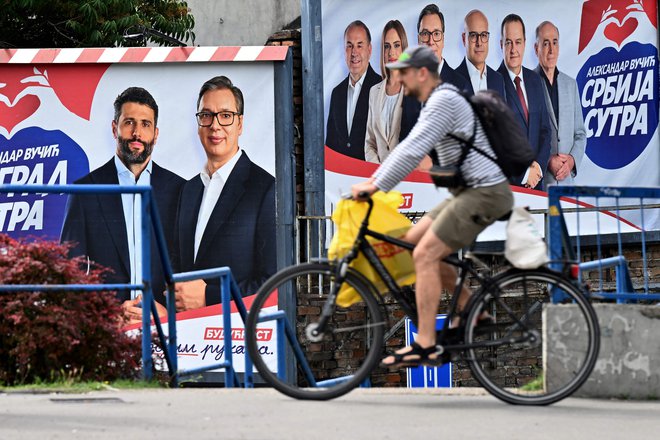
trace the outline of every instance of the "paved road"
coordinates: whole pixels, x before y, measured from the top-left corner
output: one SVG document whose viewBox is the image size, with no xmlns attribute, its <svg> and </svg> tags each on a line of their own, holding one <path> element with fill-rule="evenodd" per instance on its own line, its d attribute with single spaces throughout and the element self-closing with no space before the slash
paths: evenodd
<svg viewBox="0 0 660 440">
<path fill-rule="evenodd" d="M 41 394 L 0 394 L 0 439 L 220 439 L 224 440 L 247 439 L 335 439 L 340 440 L 365 439 L 523 439 L 527 440 L 550 439 L 656 439 L 660 428 L 660 401 L 615 401 L 572 398 L 548 407 L 518 407 L 503 403 L 479 390 L 463 389 L 459 391 L 387 389 L 356 390 L 345 397 L 329 402 L 305 402 L 292 400 L 269 389 L 241 390 L 209 389 L 178 389 L 174 390 L 151 390 L 107 391 L 73 395 Z"/>
</svg>

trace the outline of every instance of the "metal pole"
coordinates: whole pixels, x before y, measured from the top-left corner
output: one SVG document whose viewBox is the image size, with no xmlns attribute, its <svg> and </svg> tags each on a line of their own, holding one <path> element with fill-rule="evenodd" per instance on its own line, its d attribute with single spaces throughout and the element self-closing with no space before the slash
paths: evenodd
<svg viewBox="0 0 660 440">
<path fill-rule="evenodd" d="M 224 347 L 225 361 L 229 364 L 225 369 L 225 388 L 234 388 L 235 378 L 232 356 L 232 336 L 231 313 L 230 274 L 223 274 L 220 281 L 224 334 Z"/>
<path fill-rule="evenodd" d="M 304 173 L 305 215 L 322 215 L 324 211 L 324 121 L 323 76 L 321 13 L 321 1 L 313 0 L 301 0 L 302 41 L 303 91 L 304 154 Z"/>
<path fill-rule="evenodd" d="M 153 375 L 153 365 L 151 345 L 151 303 L 153 299 L 153 295 L 151 283 L 151 234 L 149 209 L 149 205 L 151 197 L 151 189 L 141 192 L 141 212 L 142 268 L 142 275 L 144 288 L 142 294 L 142 352 L 143 378 L 146 380 L 151 380 Z"/>
</svg>

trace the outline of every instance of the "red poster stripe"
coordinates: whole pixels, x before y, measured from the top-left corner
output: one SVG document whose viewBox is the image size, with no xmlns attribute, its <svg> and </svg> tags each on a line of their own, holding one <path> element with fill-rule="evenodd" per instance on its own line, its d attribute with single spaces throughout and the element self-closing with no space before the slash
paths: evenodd
<svg viewBox="0 0 660 440">
<path fill-rule="evenodd" d="M 32 63 L 52 63 L 60 52 L 62 49 L 40 49 L 37 54 L 32 61 Z"/>
<path fill-rule="evenodd" d="M 287 56 L 288 46 L 264 46 L 253 61 L 283 61 Z M 152 48 L 144 48 L 128 48 L 117 63 L 139 63 L 145 60 Z M 172 47 L 163 62 L 187 62 L 197 48 L 193 47 Z M 207 61 L 234 61 L 242 46 L 227 46 L 217 48 Z M 105 51 L 117 50 L 113 48 L 88 48 L 83 50 L 74 63 L 98 63 Z M 63 49 L 40 49 L 29 63 L 52 64 Z M 0 49 L 0 63 L 9 63 L 16 55 L 20 53 L 21 49 Z"/>
<path fill-rule="evenodd" d="M 216 304 L 218 305 L 208 306 L 203 308 L 177 313 L 177 321 L 196 318 L 218 315 L 222 314 L 222 304 Z M 277 293 L 275 290 L 267 299 L 263 307 L 269 307 L 277 304 Z M 244 304 L 248 312 L 257 295 L 254 294 L 243 298 Z M 233 301 L 231 301 L 231 313 L 238 313 L 238 309 Z"/>
<path fill-rule="evenodd" d="M 219 47 L 214 53 L 211 57 L 209 61 L 233 61 L 240 49 L 240 47 L 234 46 L 229 46 L 227 47 Z"/>
<path fill-rule="evenodd" d="M 14 55 L 16 53 L 17 49 L 0 49 L 0 63 L 5 63 L 9 62 Z"/>
<path fill-rule="evenodd" d="M 144 48 L 129 48 L 123 56 L 119 62 L 131 62 L 138 63 L 143 61 L 150 51 L 150 48 Z"/>
<path fill-rule="evenodd" d="M 379 166 L 379 164 L 364 161 L 346 156 L 335 151 L 326 146 L 325 149 L 325 169 L 332 172 L 359 177 L 369 178 Z M 407 182 L 428 183 L 432 183 L 428 174 L 418 171 L 412 171 L 404 180 Z"/>
<path fill-rule="evenodd" d="M 93 63 L 97 62 L 104 52 L 106 50 L 102 48 L 91 48 L 83 50 L 83 51 L 75 62 L 78 63 Z"/>
<path fill-rule="evenodd" d="M 178 47 L 176 48 L 172 48 L 169 54 L 164 61 L 167 62 L 186 62 L 190 55 L 195 49 L 194 47 Z"/>
<path fill-rule="evenodd" d="M 209 306 L 193 310 L 177 313 L 176 317 L 177 321 L 181 321 L 191 319 L 222 315 L 222 304 Z M 267 299 L 262 307 L 269 307 L 277 305 L 278 295 L 276 289 Z M 243 298 L 244 304 L 248 312 L 257 295 L 254 294 Z M 123 331 L 127 331 L 142 328 L 140 323 L 123 327 Z M 231 313 L 238 313 L 238 309 L 233 301 L 231 303 Z M 165 319 L 160 322 L 163 324 L 167 323 L 167 319 Z"/>
<path fill-rule="evenodd" d="M 287 46 L 265 46 L 257 57 L 255 61 L 280 61 L 285 60 L 288 48 Z"/>
</svg>

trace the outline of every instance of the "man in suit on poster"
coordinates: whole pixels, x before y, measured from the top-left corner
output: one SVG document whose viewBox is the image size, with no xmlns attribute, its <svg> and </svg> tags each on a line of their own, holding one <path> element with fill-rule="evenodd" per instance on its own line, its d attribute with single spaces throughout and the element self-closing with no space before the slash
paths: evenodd
<svg viewBox="0 0 660 440">
<path fill-rule="evenodd" d="M 150 158 L 158 137 L 158 107 L 152 95 L 143 88 L 131 87 L 122 92 L 115 100 L 112 130 L 116 143 L 116 155 L 104 165 L 75 182 L 77 184 L 96 184 L 151 185 L 166 239 L 170 250 L 174 239 L 174 222 L 179 194 L 184 182 L 181 177 L 159 166 Z M 125 283 L 138 284 L 142 282 L 141 229 L 141 206 L 138 195 L 132 194 L 89 195 L 75 194 L 69 197 L 60 241 L 71 243 L 70 256 L 87 256 L 90 261 L 111 269 L 104 277 L 104 283 Z M 154 236 L 152 240 L 151 260 L 152 288 L 160 315 L 165 315 L 164 303 L 165 281 Z M 132 322 L 141 321 L 140 292 L 124 290 L 117 293 L 126 317 Z"/>
<path fill-rule="evenodd" d="M 461 64 L 457 67 L 456 72 L 467 79 L 465 89 L 471 96 L 479 91 L 488 89 L 498 92 L 506 101 L 506 95 L 504 81 L 501 75 L 485 63 L 489 52 L 489 25 L 486 16 L 480 11 L 475 9 L 471 11 L 465 16 L 464 25 L 464 31 L 462 34 L 462 40 L 466 50 L 466 56 Z"/>
<path fill-rule="evenodd" d="M 349 24 L 344 32 L 345 54 L 345 59 L 349 72 L 348 76 L 333 89 L 328 114 L 325 144 L 330 148 L 342 154 L 361 160 L 365 159 L 364 151 L 370 88 L 383 79 L 371 68 L 370 61 L 372 49 L 370 31 L 362 21 L 356 20 Z"/>
<path fill-rule="evenodd" d="M 544 95 L 542 80 L 536 73 L 522 66 L 525 47 L 525 28 L 522 18 L 515 14 L 508 14 L 502 22 L 502 37 L 500 44 L 504 54 L 504 60 L 497 71 L 504 77 L 506 96 L 506 100 L 527 136 L 530 144 L 536 156 L 535 160 L 523 176 L 518 176 L 513 179 L 513 184 L 539 190 L 544 190 L 543 176 L 546 169 L 550 152 L 550 123 Z"/>
<path fill-rule="evenodd" d="M 184 184 L 177 213 L 175 244 L 172 263 L 176 273 L 228 266 L 244 296 L 254 294 L 264 281 L 276 272 L 275 189 L 275 178 L 251 161 L 238 144 L 243 129 L 244 101 L 242 92 L 226 76 L 217 76 L 204 83 L 199 92 L 196 115 L 199 138 L 208 158 L 200 174 Z M 190 310 L 220 303 L 220 287 L 218 278 L 175 283 L 176 311 Z"/>
<path fill-rule="evenodd" d="M 436 4 L 429 4 L 422 9 L 419 15 L 417 26 L 419 44 L 428 46 L 432 49 L 439 61 L 438 71 L 443 82 L 452 84 L 460 90 L 465 89 L 467 80 L 461 75 L 451 68 L 443 57 L 443 52 L 445 40 L 445 23 L 444 16 Z"/>
<path fill-rule="evenodd" d="M 540 64 L 533 70 L 543 78 L 545 100 L 551 123 L 551 145 L 550 156 L 545 176 L 545 184 L 564 184 L 573 185 L 586 147 L 586 135 L 581 104 L 576 80 L 557 69 L 557 62 L 559 54 L 559 32 L 557 27 L 549 21 L 544 21 L 536 28 L 536 41 L 534 46 Z"/>
</svg>

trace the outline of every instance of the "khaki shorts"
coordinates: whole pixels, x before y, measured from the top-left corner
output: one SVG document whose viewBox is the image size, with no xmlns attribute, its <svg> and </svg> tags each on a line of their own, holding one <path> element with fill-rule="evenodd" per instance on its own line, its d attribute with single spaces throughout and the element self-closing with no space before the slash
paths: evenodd
<svg viewBox="0 0 660 440">
<path fill-rule="evenodd" d="M 456 193 L 451 197 L 445 200 L 426 214 L 433 220 L 431 227 L 435 235 L 455 251 L 472 244 L 481 231 L 498 219 L 508 213 L 513 208 L 513 196 L 508 182 L 503 182 L 492 186 L 476 188 L 465 188 Z"/>
</svg>

